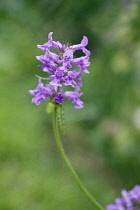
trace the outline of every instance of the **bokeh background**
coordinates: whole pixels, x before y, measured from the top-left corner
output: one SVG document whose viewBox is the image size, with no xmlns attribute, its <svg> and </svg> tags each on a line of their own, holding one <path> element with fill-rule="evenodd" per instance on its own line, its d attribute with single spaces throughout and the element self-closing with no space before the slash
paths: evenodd
<svg viewBox="0 0 140 210">
<path fill-rule="evenodd" d="M 104 206 L 114 201 L 115 197 L 120 196 L 121 188 L 129 190 L 136 184 L 140 184 L 140 99 L 139 95 L 140 81 L 140 0 L 79 0 L 75 1 L 69 0 L 1 0 L 0 5 L 0 117 L 0 210 L 75 210 L 79 209 L 86 210 L 94 209 L 91 203 L 78 188 L 59 155 L 55 144 L 52 126 L 52 115 L 46 115 L 46 102 L 39 106 L 30 103 L 31 97 L 28 93 L 28 89 L 34 89 L 37 84 L 37 79 L 34 75 L 44 75 L 38 67 L 39 63 L 34 56 L 45 53 L 35 46 L 47 42 L 47 36 L 50 31 L 54 32 L 54 40 L 69 41 L 74 44 L 79 43 L 85 34 L 89 39 L 88 48 L 91 52 L 91 65 L 88 69 L 92 73 L 83 75 L 83 85 L 82 90 L 84 94 L 81 98 L 85 103 L 84 109 L 74 110 L 73 106 L 69 103 L 64 104 L 65 113 L 66 131 L 62 138 L 65 149 L 73 165 L 84 184 L 89 190 Z"/>
</svg>

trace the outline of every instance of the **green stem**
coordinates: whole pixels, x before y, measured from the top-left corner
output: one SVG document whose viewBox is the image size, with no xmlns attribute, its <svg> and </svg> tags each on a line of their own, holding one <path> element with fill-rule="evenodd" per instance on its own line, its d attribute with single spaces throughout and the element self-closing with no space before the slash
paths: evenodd
<svg viewBox="0 0 140 210">
<path fill-rule="evenodd" d="M 80 188 L 84 193 L 91 201 L 96 207 L 99 210 L 104 210 L 104 209 L 94 198 L 83 185 L 80 180 L 77 174 L 73 168 L 68 158 L 67 157 L 62 144 L 59 133 L 57 121 L 57 106 L 54 107 L 53 122 L 54 132 L 57 146 L 60 154 L 62 158 L 66 164 L 70 171 L 76 182 Z"/>
</svg>

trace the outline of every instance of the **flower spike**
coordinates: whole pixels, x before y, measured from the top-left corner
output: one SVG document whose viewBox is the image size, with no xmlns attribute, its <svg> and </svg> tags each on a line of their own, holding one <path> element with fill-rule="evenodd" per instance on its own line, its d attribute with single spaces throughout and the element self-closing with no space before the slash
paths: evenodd
<svg viewBox="0 0 140 210">
<path fill-rule="evenodd" d="M 65 100 L 69 99 L 76 109 L 80 109 L 83 108 L 83 102 L 78 98 L 84 93 L 80 93 L 80 89 L 82 85 L 82 79 L 81 75 L 84 71 L 84 73 L 88 73 L 90 72 L 86 69 L 90 64 L 89 60 L 90 52 L 85 47 L 87 46 L 88 42 L 88 38 L 84 35 L 80 44 L 74 45 L 60 43 L 59 41 L 54 41 L 52 36 L 54 32 L 50 32 L 48 35 L 48 42 L 42 45 L 37 45 L 37 47 L 43 50 L 45 50 L 45 54 L 44 55 L 36 56 L 36 59 L 40 61 L 43 64 L 38 66 L 43 70 L 41 71 L 43 71 L 47 73 L 46 77 L 50 79 L 50 82 L 46 85 L 42 83 L 41 76 L 38 82 L 38 84 L 35 90 L 30 90 L 29 93 L 35 97 L 32 99 L 32 103 L 35 103 L 36 105 L 40 105 L 42 100 L 46 101 L 46 99 L 48 99 L 52 102 L 56 104 L 60 104 L 61 105 Z M 76 50 L 82 50 L 85 55 L 75 59 L 74 54 Z M 64 91 L 64 86 L 69 86 L 73 88 L 73 91 Z M 50 47 L 56 48 L 57 53 L 51 52 Z M 75 70 L 75 66 L 77 66 L 79 70 Z"/>
</svg>

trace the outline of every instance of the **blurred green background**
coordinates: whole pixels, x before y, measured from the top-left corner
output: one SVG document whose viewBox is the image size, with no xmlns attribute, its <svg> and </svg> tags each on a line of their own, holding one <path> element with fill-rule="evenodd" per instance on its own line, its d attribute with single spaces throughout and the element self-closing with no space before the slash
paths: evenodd
<svg viewBox="0 0 140 210">
<path fill-rule="evenodd" d="M 30 103 L 31 97 L 28 93 L 28 89 L 34 89 L 37 84 L 37 78 L 33 75 L 44 75 L 37 66 L 41 63 L 34 58 L 38 55 L 45 53 L 35 46 L 47 42 L 47 36 L 50 31 L 54 31 L 53 40 L 69 41 L 74 44 L 79 43 L 85 34 L 89 39 L 88 48 L 91 52 L 91 58 L 90 75 L 84 73 L 82 90 L 84 94 L 81 98 L 85 103 L 84 109 L 75 110 L 70 103 L 64 104 L 66 123 L 66 132 L 62 137 L 65 149 L 73 165 L 84 184 L 89 190 L 104 206 L 114 201 L 115 197 L 120 195 L 121 189 L 125 188 L 129 190 L 136 184 L 140 184 L 140 99 L 139 95 L 140 81 L 140 57 L 140 0 L 134 0 L 79 0 L 75 1 L 69 0 L 1 0 L 0 5 L 0 88 L 1 93 L 0 102 L 0 210 L 75 210 L 79 209 L 86 210 L 94 209 L 91 203 L 78 188 L 59 155 L 55 144 L 52 126 L 52 116 L 46 114 L 46 103 L 39 106 Z"/>
</svg>

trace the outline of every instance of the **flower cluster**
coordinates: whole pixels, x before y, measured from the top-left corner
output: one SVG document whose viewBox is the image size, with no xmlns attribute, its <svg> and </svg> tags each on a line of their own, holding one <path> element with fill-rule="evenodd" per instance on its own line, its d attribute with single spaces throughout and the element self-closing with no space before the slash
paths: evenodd
<svg viewBox="0 0 140 210">
<path fill-rule="evenodd" d="M 55 103 L 60 104 L 67 99 L 71 100 L 74 105 L 75 108 L 79 109 L 83 107 L 83 102 L 78 98 L 84 93 L 80 92 L 80 87 L 82 86 L 82 82 L 81 73 L 83 72 L 88 73 L 90 72 L 86 69 L 90 64 L 89 59 L 90 53 L 91 52 L 86 49 L 86 45 L 88 44 L 88 40 L 86 36 L 84 36 L 80 44 L 74 45 L 60 43 L 59 41 L 53 41 L 53 40 L 52 36 L 53 32 L 49 32 L 48 37 L 49 41 L 43 45 L 37 45 L 37 47 L 43 50 L 45 50 L 45 54 L 40 56 L 36 56 L 37 59 L 42 62 L 42 65 L 38 65 L 42 70 L 48 74 L 50 81 L 48 84 L 44 85 L 42 81 L 42 78 L 39 78 L 38 83 L 38 84 L 35 90 L 30 90 L 29 93 L 34 96 L 32 99 L 32 103 L 35 103 L 36 105 L 40 105 L 42 100 L 46 100 L 46 98 L 49 98 L 51 102 Z M 74 52 L 77 50 L 82 50 L 83 54 L 85 55 L 78 58 L 74 58 Z M 64 86 L 68 86 L 72 87 L 73 90 L 66 91 L 64 90 Z M 57 53 L 52 52 L 51 53 L 50 48 L 56 48 Z M 75 67 L 78 66 L 78 68 Z"/>
<path fill-rule="evenodd" d="M 140 210 L 140 185 L 136 185 L 133 189 L 127 192 L 126 190 L 122 190 L 121 195 L 122 193 L 122 198 L 118 198 L 115 200 L 115 204 L 110 204 L 107 206 L 107 210 Z"/>
</svg>

